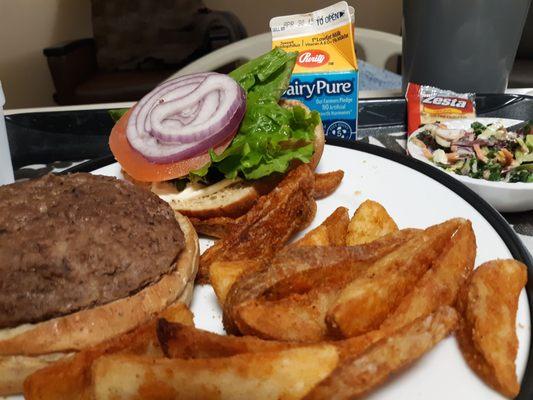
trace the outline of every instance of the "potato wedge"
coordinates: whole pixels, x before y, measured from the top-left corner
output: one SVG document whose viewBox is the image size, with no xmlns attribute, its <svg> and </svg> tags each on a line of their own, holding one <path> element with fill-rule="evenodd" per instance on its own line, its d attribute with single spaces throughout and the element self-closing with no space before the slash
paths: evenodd
<svg viewBox="0 0 533 400">
<path fill-rule="evenodd" d="M 215 217 L 203 219 L 191 217 L 189 219 L 193 225 L 198 234 L 212 237 L 218 239 L 222 238 L 228 235 L 232 230 L 236 229 L 239 225 L 240 220 L 238 218 L 222 217 Z"/>
<path fill-rule="evenodd" d="M 338 207 L 321 225 L 309 232 L 304 237 L 288 246 L 316 246 L 341 245 L 344 243 L 349 220 L 348 211 L 345 207 Z M 210 266 L 209 278 L 220 304 L 223 305 L 227 294 L 234 282 L 246 271 L 257 271 L 264 263 L 257 260 L 237 260 L 239 261 L 215 262 Z"/>
<path fill-rule="evenodd" d="M 326 319 L 332 335 L 343 337 L 357 336 L 378 328 L 392 311 L 399 305 L 405 295 L 410 292 L 421 277 L 435 260 L 458 227 L 466 222 L 460 219 L 453 219 L 426 229 L 422 234 L 415 237 L 395 250 L 374 262 L 368 269 L 363 276 L 350 283 L 341 291 L 337 300 L 328 312 Z"/>
<path fill-rule="evenodd" d="M 99 358 L 93 368 L 93 392 L 95 400 L 119 399 L 205 399 L 230 400 L 299 399 L 315 385 L 329 375 L 338 364 L 339 356 L 335 346 L 329 343 L 274 352 L 250 353 L 241 354 L 230 357 L 186 360 L 142 357 L 130 355 L 115 355 Z"/>
<path fill-rule="evenodd" d="M 202 330 L 194 327 L 168 321 L 164 319 L 160 319 L 157 326 L 157 333 L 160 345 L 166 357 L 186 359 L 227 357 L 243 353 L 270 352 L 306 346 L 306 344 L 299 342 L 268 340 L 261 339 L 254 336 L 244 336 L 222 335 Z M 385 336 L 375 336 L 370 339 L 359 337 L 336 341 L 324 341 L 335 345 L 338 349 L 342 359 L 355 356 L 364 352 L 373 344 L 382 339 Z"/>
<path fill-rule="evenodd" d="M 295 343 L 282 342 L 270 340 L 265 340 L 250 336 L 243 336 L 221 335 L 198 329 L 194 327 L 168 321 L 164 319 L 160 319 L 157 325 L 157 334 L 161 348 L 167 357 L 185 359 L 226 357 L 244 353 L 263 352 L 283 350 L 293 347 L 299 344 Z"/>
<path fill-rule="evenodd" d="M 518 298 L 527 281 L 527 266 L 515 260 L 494 260 L 483 264 L 474 270 L 468 283 L 460 293 L 458 307 L 462 315 L 460 327 L 456 334 L 463 356 L 471 368 L 489 385 L 507 397 L 513 398 L 519 393 L 520 387 L 516 374 L 515 360 L 518 348 L 518 341 L 516 333 L 516 316 L 518 304 Z"/>
<path fill-rule="evenodd" d="M 342 342 L 347 349 L 349 353 L 361 353 L 378 341 L 390 335 L 419 318 L 424 317 L 434 312 L 440 307 L 454 305 L 457 299 L 459 291 L 467 279 L 473 268 L 476 254 L 476 239 L 469 221 L 460 227 L 442 253 L 409 294 L 405 296 L 399 305 L 385 320 L 378 329 L 356 337 L 350 338 Z"/>
<path fill-rule="evenodd" d="M 265 263 L 261 260 L 254 260 L 247 259 L 243 260 L 229 261 L 214 262 L 209 269 L 209 279 L 217 297 L 220 305 L 223 305 L 226 299 L 227 294 L 231 288 L 232 285 L 245 273 L 255 271 L 261 268 Z"/>
<path fill-rule="evenodd" d="M 397 308 L 384 321 L 380 328 L 389 332 L 393 332 L 418 318 L 429 314 L 442 306 L 451 306 L 455 304 L 459 291 L 463 286 L 473 269 L 476 255 L 476 238 L 469 220 L 461 225 L 442 253 L 434 262 L 430 269 L 425 273 L 412 291 L 402 300 Z"/>
<path fill-rule="evenodd" d="M 366 270 L 374 260 L 390 252 L 421 232 L 414 230 L 402 230 L 369 244 L 350 247 L 295 247 L 287 249 L 277 255 L 269 266 L 255 272 L 245 275 L 232 286 L 226 298 L 224 305 L 224 322 L 227 333 L 239 333 L 235 320 L 237 314 L 236 307 L 245 302 L 263 297 L 267 300 L 277 300 L 292 294 L 303 294 L 313 289 L 326 288 L 336 288 L 349 282 Z"/>
<path fill-rule="evenodd" d="M 335 211 L 322 222 L 322 224 L 309 232 L 303 237 L 290 245 L 288 246 L 340 246 L 344 245 L 349 221 L 348 209 L 344 207 L 338 207 Z"/>
<path fill-rule="evenodd" d="M 329 288 L 322 290 L 316 290 L 303 294 L 293 294 L 278 300 L 271 301 L 260 299 L 249 301 L 237 307 L 235 323 L 243 335 L 253 335 L 265 339 L 271 340 L 315 343 L 327 339 L 328 330 L 325 321 L 325 317 L 328 310 L 337 297 L 338 288 Z"/>
<path fill-rule="evenodd" d="M 313 343 L 328 339 L 328 331 L 325 319 L 327 312 L 336 300 L 339 291 L 351 280 L 365 271 L 360 265 L 347 265 L 350 270 L 343 270 L 344 265 L 329 271 L 324 270 L 322 275 L 318 274 L 314 277 L 307 275 L 304 282 L 300 281 L 298 276 L 291 278 L 289 286 L 283 289 L 281 284 L 270 288 L 265 296 L 242 303 L 235 308 L 234 323 L 242 334 L 259 336 L 264 339 Z"/>
<path fill-rule="evenodd" d="M 346 233 L 349 220 L 348 211 L 345 207 L 339 207 L 319 226 L 306 234 L 304 237 L 288 246 L 312 246 L 343 245 L 345 240 Z M 220 304 L 224 304 L 227 293 L 235 281 L 245 272 L 255 271 L 261 268 L 264 264 L 261 260 L 253 259 L 255 260 L 216 261 L 212 264 L 209 273 L 209 279 L 214 289 Z"/>
<path fill-rule="evenodd" d="M 398 227 L 382 205 L 372 200 L 366 200 L 357 209 L 348 226 L 348 233 L 346 239 L 346 244 L 350 246 L 371 242 L 381 237 L 398 230 Z"/>
<path fill-rule="evenodd" d="M 331 245 L 329 236 L 328 231 L 326 227 L 322 225 L 320 225 L 307 234 L 303 237 L 297 241 L 288 246 L 327 246 Z"/>
<path fill-rule="evenodd" d="M 419 235 L 422 231 L 411 229 L 405 229 L 380 239 L 372 243 L 356 246 L 341 246 L 337 247 L 329 246 L 305 246 L 288 248 L 281 252 L 272 260 L 268 266 L 243 277 L 230 292 L 235 292 L 234 297 L 238 292 L 240 300 L 255 298 L 261 295 L 266 295 L 270 300 L 281 298 L 294 293 L 303 293 L 316 288 L 326 286 L 345 278 L 347 270 L 351 276 L 354 269 L 368 265 L 392 252 Z"/>
<path fill-rule="evenodd" d="M 316 203 L 312 196 L 314 181 L 314 176 L 307 165 L 301 165 L 287 174 L 277 187 L 268 194 L 259 198 L 256 204 L 243 217 L 242 223 L 228 235 L 218 241 L 202 254 L 196 282 L 207 283 L 209 279 L 209 268 L 214 261 L 230 261 L 255 258 L 267 258 L 273 256 L 275 252 L 283 247 L 293 234 L 307 226 L 314 217 L 316 210 Z"/>
<path fill-rule="evenodd" d="M 328 399 L 336 400 L 360 398 L 386 380 L 391 374 L 412 363 L 422 356 L 455 329 L 458 321 L 457 311 L 450 307 L 442 307 L 432 314 L 416 320 L 399 331 L 377 343 L 361 355 L 357 352 L 355 357 L 346 357 L 330 375 L 311 390 L 303 399 L 309 400 Z"/>
<path fill-rule="evenodd" d="M 30 375 L 24 382 L 24 397 L 29 400 L 53 400 L 64 399 L 80 400 L 90 399 L 91 367 L 94 361 L 100 357 L 108 354 L 119 353 L 143 354 L 157 356 L 163 356 L 156 334 L 156 325 L 157 321 L 155 318 L 149 322 L 131 331 L 108 340 L 100 344 L 79 352 L 71 357 L 59 361 Z M 176 303 L 163 311 L 160 315 L 172 321 L 192 326 L 193 324 L 192 314 L 184 303 Z"/>
<path fill-rule="evenodd" d="M 326 197 L 330 195 L 337 189 L 341 182 L 344 176 L 344 171 L 340 170 L 319 174 L 317 173 L 314 174 L 314 199 L 321 199 Z"/>
</svg>

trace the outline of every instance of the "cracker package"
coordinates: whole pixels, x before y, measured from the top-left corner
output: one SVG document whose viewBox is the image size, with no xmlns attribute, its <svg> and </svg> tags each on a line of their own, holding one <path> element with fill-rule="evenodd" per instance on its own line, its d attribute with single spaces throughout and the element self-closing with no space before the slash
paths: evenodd
<svg viewBox="0 0 533 400">
<path fill-rule="evenodd" d="M 344 0 L 333 5 L 311 13 L 276 17 L 270 21 L 274 48 L 279 47 L 287 51 L 298 51 L 298 56 L 289 87 L 283 97 L 300 100 L 311 109 L 320 112 L 326 135 L 351 140 L 356 140 L 358 97 L 358 70 L 354 44 L 354 31 L 353 10 Z"/>
<path fill-rule="evenodd" d="M 420 127 L 426 124 L 444 122 L 448 119 L 476 118 L 475 98 L 475 94 L 471 93 L 458 93 L 448 90 L 412 83 L 408 83 L 406 93 L 406 97 L 408 112 L 408 125 L 407 134 L 409 136 Z"/>
</svg>

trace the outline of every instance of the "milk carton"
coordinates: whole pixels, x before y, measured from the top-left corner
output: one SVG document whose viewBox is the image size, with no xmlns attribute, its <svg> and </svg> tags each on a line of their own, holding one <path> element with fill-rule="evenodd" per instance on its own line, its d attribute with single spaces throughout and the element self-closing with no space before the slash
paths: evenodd
<svg viewBox="0 0 533 400">
<path fill-rule="evenodd" d="M 290 85 L 283 97 L 302 101 L 311 109 L 320 112 L 326 135 L 337 137 L 352 141 L 356 139 L 358 95 L 358 71 L 354 43 L 354 30 L 353 11 L 344 0 L 333 5 L 311 13 L 277 17 L 270 21 L 274 48 L 279 47 L 287 51 L 295 51 L 299 52 Z"/>
</svg>

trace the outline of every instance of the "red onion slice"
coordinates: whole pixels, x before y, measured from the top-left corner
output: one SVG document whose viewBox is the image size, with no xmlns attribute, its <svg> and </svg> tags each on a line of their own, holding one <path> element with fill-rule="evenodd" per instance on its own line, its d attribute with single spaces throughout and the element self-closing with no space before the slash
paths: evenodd
<svg viewBox="0 0 533 400">
<path fill-rule="evenodd" d="M 147 95 L 134 107 L 128 121 L 126 135 L 131 146 L 149 160 L 158 163 L 176 162 L 205 152 L 209 149 L 235 135 L 245 112 L 245 92 L 234 80 L 226 75 L 215 73 L 204 73 L 184 76 L 165 82 Z"/>
</svg>

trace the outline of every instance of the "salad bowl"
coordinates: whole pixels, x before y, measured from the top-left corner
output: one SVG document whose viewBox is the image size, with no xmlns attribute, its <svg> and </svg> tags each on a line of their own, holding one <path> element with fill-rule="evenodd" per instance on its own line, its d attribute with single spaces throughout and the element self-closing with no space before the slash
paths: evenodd
<svg viewBox="0 0 533 400">
<path fill-rule="evenodd" d="M 497 171 L 487 169 L 486 173 L 482 168 L 473 172 L 467 168 L 454 169 L 454 165 L 462 165 L 446 159 L 446 148 L 438 145 L 441 150 L 437 153 L 432 149 L 428 149 L 421 141 L 424 137 L 424 131 L 427 131 L 427 127 L 421 127 L 410 135 L 407 144 L 408 151 L 411 156 L 444 171 L 463 183 L 479 195 L 500 212 L 519 212 L 533 209 L 533 182 L 510 181 L 529 178 L 519 177 L 517 173 L 501 172 L 506 171 L 505 167 Z M 466 130 L 467 134 L 473 132 L 472 123 L 482 124 L 473 126 L 478 127 L 496 126 L 510 127 L 516 125 L 523 121 L 511 119 L 487 118 L 476 118 L 474 119 L 450 120 L 445 122 L 446 128 L 451 132 L 445 132 L 444 136 L 452 139 L 457 137 L 456 133 L 461 130 Z M 491 140 L 499 143 L 497 151 L 505 155 L 508 151 L 502 151 L 506 146 L 501 144 L 505 142 L 501 140 Z M 479 161 L 478 153 L 479 145 L 470 157 Z M 529 147 L 531 152 L 529 157 L 524 157 L 527 161 L 533 153 L 533 148 Z M 516 149 L 509 148 L 509 154 L 515 153 Z M 488 135 L 484 135 L 477 142 L 482 142 Z M 525 165 L 529 166 L 529 160 L 521 166 Z M 446 146 L 446 142 L 438 141 Z M 533 171 L 533 163 L 531 163 L 531 171 Z M 487 152 L 487 147 L 482 148 Z M 478 134 L 483 131 L 479 129 Z M 513 160 L 518 165 L 518 161 Z M 476 175 L 480 177 L 471 177 Z M 479 156 L 483 156 L 482 152 Z"/>
</svg>

